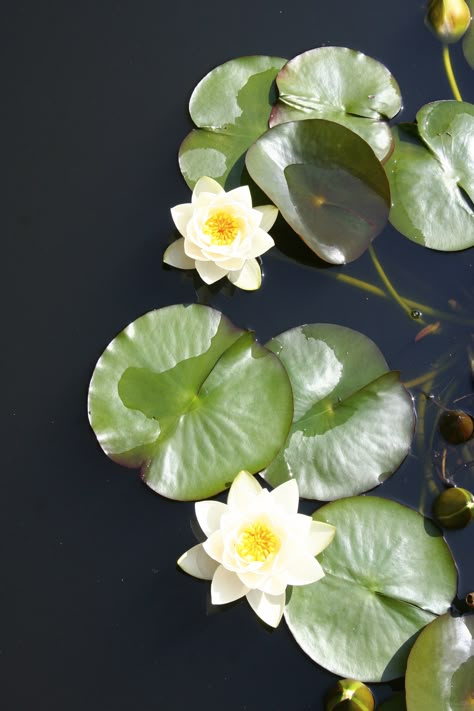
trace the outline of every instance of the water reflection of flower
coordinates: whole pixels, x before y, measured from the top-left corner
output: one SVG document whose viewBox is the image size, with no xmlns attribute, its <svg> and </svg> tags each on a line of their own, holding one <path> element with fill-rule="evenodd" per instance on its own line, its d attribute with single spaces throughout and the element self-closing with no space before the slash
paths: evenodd
<svg viewBox="0 0 474 711">
<path fill-rule="evenodd" d="M 272 627 L 278 626 L 284 610 L 286 585 L 303 585 L 315 582 L 324 576 L 324 571 L 315 557 L 331 543 L 335 533 L 334 527 L 297 512 L 299 499 L 298 486 L 295 480 L 285 482 L 270 492 L 262 488 L 248 472 L 243 471 L 238 474 L 229 491 L 227 504 L 214 501 L 196 502 L 195 509 L 199 524 L 208 540 L 189 549 L 178 561 L 179 566 L 186 572 L 196 577 L 212 581 L 211 596 L 213 604 L 225 604 L 245 596 L 253 609 L 262 620 Z"/>
<path fill-rule="evenodd" d="M 195 185 L 191 203 L 178 205 L 171 210 L 173 220 L 182 237 L 170 245 L 165 252 L 163 259 L 167 264 L 183 269 L 196 268 L 204 283 L 211 284 L 225 276 L 237 287 L 247 290 L 259 289 L 261 282 L 261 270 L 256 258 L 272 247 L 275 243 L 267 232 L 273 225 L 278 214 L 277 208 L 272 205 L 253 207 L 249 187 L 243 186 L 227 192 L 213 179 L 203 176 Z"/>
</svg>

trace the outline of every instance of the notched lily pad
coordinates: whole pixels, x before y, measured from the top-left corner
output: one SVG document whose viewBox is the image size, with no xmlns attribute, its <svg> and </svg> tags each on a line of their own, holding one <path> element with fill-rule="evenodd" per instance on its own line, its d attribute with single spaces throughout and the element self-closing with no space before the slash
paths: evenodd
<svg viewBox="0 0 474 711">
<path fill-rule="evenodd" d="M 263 474 L 273 487 L 293 478 L 297 480 L 301 497 L 327 501 L 361 493 L 375 487 L 394 472 L 408 453 L 414 430 L 414 412 L 411 397 L 399 382 L 399 374 L 388 370 L 387 363 L 374 343 L 364 335 L 344 327 L 326 324 L 315 324 L 292 329 L 271 340 L 266 346 L 278 355 L 289 374 L 294 394 L 294 418 L 285 446 Z"/>
<path fill-rule="evenodd" d="M 456 592 L 457 576 L 455 565 L 448 547 L 437 528 L 420 514 L 395 502 L 376 497 L 369 496 L 344 499 L 324 506 L 313 514 L 313 519 L 336 526 L 336 535 L 333 542 L 318 557 L 326 576 L 314 584 L 293 588 L 285 612 L 286 621 L 297 642 L 314 661 L 339 676 L 374 682 L 385 681 L 402 676 L 405 672 L 407 656 L 416 636 L 423 627 L 447 610 Z M 411 707 L 417 711 L 436 708 L 423 704 Z"/>
<path fill-rule="evenodd" d="M 281 58 L 264 56 L 250 56 L 231 60 L 217 67 L 204 77 L 194 90 L 190 102 L 191 118 L 198 128 L 191 131 L 182 143 L 179 153 L 179 163 L 181 171 L 188 185 L 193 188 L 198 179 L 205 175 L 213 178 L 227 189 L 238 187 L 241 183 L 245 151 L 267 129 L 271 108 L 276 98 L 274 84 L 275 76 L 287 60 Z"/>
<path fill-rule="evenodd" d="M 408 658 L 406 677 L 406 695 L 408 711 L 419 711 L 424 708 L 433 711 L 468 711 L 473 708 L 474 700 L 474 614 L 457 617 L 447 613 L 434 621 L 423 630 L 413 647 Z"/>
<path fill-rule="evenodd" d="M 329 262 L 339 264 L 352 261 L 361 255 L 386 224 L 390 205 L 390 190 L 384 170 L 369 145 L 352 131 L 336 123 L 320 119 L 310 119 L 284 123 L 271 129 L 257 140 L 247 152 L 246 164 L 251 177 L 279 208 L 284 218 L 293 229 L 319 257 Z"/>
<path fill-rule="evenodd" d="M 395 228 L 411 240 L 430 248 L 445 251 L 455 251 L 474 246 L 474 105 L 465 102 L 449 101 L 439 101 L 424 106 L 417 114 L 418 135 L 414 137 L 414 126 L 393 128 L 395 140 L 395 149 L 385 167 L 389 178 L 392 197 L 390 220 Z"/>
<path fill-rule="evenodd" d="M 314 118 L 319 118 L 336 122 L 355 132 L 370 144 L 379 159 L 384 160 L 392 150 L 392 135 L 386 119 L 392 119 L 401 109 L 400 90 L 394 78 L 385 66 L 360 52 L 342 47 L 321 47 L 303 53 L 288 62 L 278 74 L 277 81 L 279 100 L 271 112 L 270 126 L 275 126 L 283 122 Z"/>
<path fill-rule="evenodd" d="M 97 363 L 89 388 L 89 419 L 101 446 L 108 456 L 119 463 L 131 467 L 141 467 L 143 480 L 155 491 L 170 498 L 183 500 L 205 498 L 225 489 L 241 469 L 256 473 L 271 461 L 282 445 L 288 432 L 293 411 L 291 387 L 283 365 L 273 354 L 255 341 L 253 333 L 236 328 L 219 312 L 201 305 L 184 306 L 177 305 L 150 312 L 133 322 L 112 341 Z"/>
</svg>

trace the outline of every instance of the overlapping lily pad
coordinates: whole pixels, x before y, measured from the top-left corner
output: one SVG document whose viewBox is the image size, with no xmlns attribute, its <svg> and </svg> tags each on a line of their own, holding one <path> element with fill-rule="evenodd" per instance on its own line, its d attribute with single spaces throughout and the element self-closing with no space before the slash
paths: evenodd
<svg viewBox="0 0 474 711">
<path fill-rule="evenodd" d="M 361 493 L 374 487 L 393 473 L 408 453 L 414 429 L 414 415 L 411 397 L 399 382 L 399 373 L 388 371 L 387 363 L 374 343 L 364 335 L 344 327 L 325 324 L 313 324 L 292 329 L 271 340 L 266 346 L 278 355 L 288 372 L 294 393 L 294 420 L 285 446 L 264 473 L 266 479 L 274 487 L 293 477 L 297 480 L 301 496 L 321 500 L 329 500 Z"/>
<path fill-rule="evenodd" d="M 293 588 L 285 612 L 286 621 L 298 644 L 316 662 L 339 676 L 375 682 L 393 679 L 405 673 L 407 656 L 416 636 L 422 628 L 447 610 L 456 592 L 457 576 L 452 556 L 439 530 L 428 520 L 413 510 L 392 501 L 370 496 L 345 499 L 325 505 L 312 515 L 315 520 L 336 526 L 335 540 L 318 557 L 326 576 L 314 584 Z M 417 705 L 417 711 L 432 707 Z"/>
<path fill-rule="evenodd" d="M 392 198 L 390 220 L 396 229 L 413 241 L 433 249 L 448 251 L 460 250 L 474 245 L 474 105 L 465 102 L 449 101 L 438 101 L 425 106 L 417 113 L 417 129 L 412 125 L 394 128 L 395 150 L 385 166 L 390 183 Z"/>
<path fill-rule="evenodd" d="M 433 711 L 468 711 L 473 708 L 474 700 L 474 615 L 455 617 L 448 613 L 435 620 L 423 630 L 412 649 L 408 660 L 406 678 L 406 695 L 408 711 L 419 711 L 424 708 Z"/>
<path fill-rule="evenodd" d="M 319 118 L 337 122 L 355 132 L 371 145 L 378 158 L 383 161 L 392 150 L 392 138 L 390 129 L 386 120 L 396 115 L 401 107 L 400 90 L 394 78 L 385 66 L 360 52 L 342 47 L 321 47 L 303 53 L 288 62 L 278 74 L 277 81 L 280 99 L 272 111 L 270 119 L 270 127 L 284 122 L 312 118 Z"/>
<path fill-rule="evenodd" d="M 267 129 L 271 108 L 275 99 L 274 79 L 286 60 L 281 58 L 264 56 L 239 57 L 219 66 L 206 75 L 196 87 L 190 99 L 190 116 L 198 128 L 191 131 L 180 146 L 179 157 L 180 168 L 188 185 L 193 188 L 198 179 L 205 175 L 213 178 L 228 189 L 240 186 L 245 153 L 250 145 Z"/>
<path fill-rule="evenodd" d="M 89 389 L 89 418 L 100 444 L 107 455 L 125 466 L 142 468 L 142 477 L 151 488 L 168 498 L 188 500 L 211 496 L 228 487 L 235 476 L 242 468 L 256 473 L 270 462 L 283 444 L 291 422 L 293 407 L 291 388 L 285 369 L 275 355 L 254 341 L 253 333 L 236 328 L 219 312 L 202 305 L 176 305 L 148 313 L 131 324 L 112 341 L 97 363 Z"/>
<path fill-rule="evenodd" d="M 271 129 L 257 140 L 247 153 L 246 164 L 251 177 L 279 208 L 285 220 L 316 254 L 326 261 L 339 264 L 352 261 L 362 254 L 386 224 L 390 205 L 389 185 L 382 166 L 367 143 L 350 130 L 336 123 L 320 119 L 284 123 Z"/>
</svg>

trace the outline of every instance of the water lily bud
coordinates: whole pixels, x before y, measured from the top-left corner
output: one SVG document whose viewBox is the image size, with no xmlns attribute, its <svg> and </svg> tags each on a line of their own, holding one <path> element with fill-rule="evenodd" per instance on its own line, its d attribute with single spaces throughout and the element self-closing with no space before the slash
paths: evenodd
<svg viewBox="0 0 474 711">
<path fill-rule="evenodd" d="M 463 443 L 470 439 L 474 430 L 474 423 L 472 417 L 463 411 L 457 410 L 446 410 L 441 416 L 439 422 L 439 428 L 441 433 L 445 440 L 452 444 L 458 444 Z"/>
<path fill-rule="evenodd" d="M 465 527 L 472 519 L 474 515 L 474 497 L 472 493 L 465 489 L 457 487 L 452 487 L 442 492 L 434 502 L 433 511 L 434 516 L 442 527 L 455 529 Z"/>
<path fill-rule="evenodd" d="M 459 41 L 468 28 L 471 20 L 470 8 L 464 0 L 430 0 L 425 21 L 427 25 L 442 42 L 449 44 Z"/>
<path fill-rule="evenodd" d="M 326 698 L 325 711 L 373 711 L 375 707 L 374 698 L 370 690 L 366 685 L 359 681 L 351 679 L 339 680 L 336 686 L 331 689 Z"/>
</svg>

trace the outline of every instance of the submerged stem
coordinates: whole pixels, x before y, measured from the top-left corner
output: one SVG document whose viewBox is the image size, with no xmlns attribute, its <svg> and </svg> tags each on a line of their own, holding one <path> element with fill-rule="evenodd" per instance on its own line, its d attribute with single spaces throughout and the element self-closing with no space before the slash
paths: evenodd
<svg viewBox="0 0 474 711">
<path fill-rule="evenodd" d="M 458 101 L 462 101 L 462 97 L 459 90 L 452 67 L 449 49 L 449 46 L 445 44 L 443 47 L 443 58 L 445 70 L 448 79 L 454 98 Z"/>
<path fill-rule="evenodd" d="M 412 319 L 412 311 L 405 301 L 400 296 L 387 276 L 375 252 L 374 248 L 371 244 L 369 247 L 369 252 L 373 263 L 379 275 L 388 291 L 394 299 L 407 314 Z M 418 319 L 421 324 L 423 319 Z"/>
</svg>

